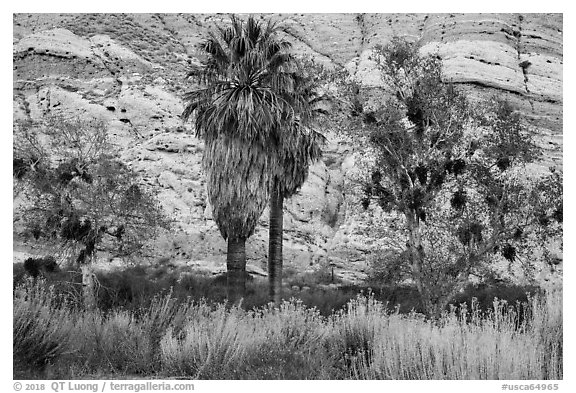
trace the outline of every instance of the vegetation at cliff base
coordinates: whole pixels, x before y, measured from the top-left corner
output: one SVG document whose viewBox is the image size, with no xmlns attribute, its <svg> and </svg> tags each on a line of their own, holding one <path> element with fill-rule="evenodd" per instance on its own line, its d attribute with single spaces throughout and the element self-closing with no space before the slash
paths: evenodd
<svg viewBox="0 0 576 393">
<path fill-rule="evenodd" d="M 115 309 L 107 312 L 77 309 L 54 294 L 51 289 L 30 282 L 15 289 L 13 326 L 14 332 L 14 377 L 18 379 L 37 378 L 59 379 L 164 378 L 177 376 L 188 379 L 515 379 L 562 379 L 562 300 L 559 292 L 536 298 L 523 305 L 495 300 L 491 310 L 482 313 L 475 305 L 447 311 L 436 321 L 428 320 L 417 314 L 401 314 L 389 311 L 384 304 L 370 297 L 359 296 L 349 301 L 344 309 L 326 317 L 296 301 L 284 302 L 279 307 L 267 306 L 247 311 L 203 302 L 177 302 L 170 294 L 154 298 L 150 306 L 134 311 Z"/>
</svg>

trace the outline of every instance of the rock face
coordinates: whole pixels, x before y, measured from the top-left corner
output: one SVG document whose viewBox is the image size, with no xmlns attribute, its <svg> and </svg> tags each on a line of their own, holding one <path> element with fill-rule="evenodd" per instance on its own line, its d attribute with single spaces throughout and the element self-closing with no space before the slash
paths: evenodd
<svg viewBox="0 0 576 393">
<path fill-rule="evenodd" d="M 214 25 L 230 18 L 226 15 L 170 14 L 15 14 L 13 18 L 13 111 L 15 119 L 37 119 L 53 114 L 72 116 L 95 116 L 108 121 L 111 140 L 121 148 L 123 159 L 142 175 L 143 181 L 157 188 L 166 211 L 176 222 L 175 230 L 157 241 L 158 256 L 190 261 L 194 264 L 224 265 L 226 246 L 211 218 L 211 210 L 207 203 L 204 176 L 200 166 L 203 144 L 194 137 L 190 125 L 181 122 L 182 94 L 192 86 L 185 80 L 187 67 L 198 60 L 197 45 Z M 497 93 L 513 101 L 524 114 L 546 151 L 545 165 L 562 165 L 562 112 L 563 22 L 561 14 L 281 14 L 268 15 L 282 24 L 297 53 L 311 55 L 322 62 L 350 70 L 368 87 L 381 88 L 381 81 L 370 58 L 371 50 L 376 44 L 385 44 L 396 35 L 421 43 L 421 52 L 437 54 L 444 62 L 446 79 L 462 86 L 475 101 Z M 329 141 L 323 160 L 312 167 L 307 181 L 300 193 L 285 203 L 285 261 L 301 269 L 332 262 L 340 274 L 352 278 L 361 278 L 366 267 L 364 254 L 369 247 L 359 234 L 350 212 L 357 208 L 347 195 L 347 172 L 353 165 L 352 149 L 326 129 Z M 249 263 L 264 269 L 267 246 L 267 215 L 265 211 L 258 229 L 247 245 Z"/>
</svg>

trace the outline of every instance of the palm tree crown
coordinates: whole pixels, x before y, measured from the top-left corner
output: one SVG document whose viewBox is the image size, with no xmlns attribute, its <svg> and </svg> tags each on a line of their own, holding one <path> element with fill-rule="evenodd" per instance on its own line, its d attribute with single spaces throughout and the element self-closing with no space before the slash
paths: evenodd
<svg viewBox="0 0 576 393">
<path fill-rule="evenodd" d="M 199 47 L 208 57 L 200 66 L 194 66 L 188 75 L 204 87 L 185 94 L 184 98 L 187 103 L 183 115 L 186 120 L 196 111 L 195 123 L 197 135 L 207 140 L 216 139 L 224 133 L 252 142 L 267 144 L 270 133 L 282 120 L 293 116 L 293 110 L 284 97 L 293 89 L 292 75 L 288 71 L 293 67 L 294 59 L 288 51 L 291 46 L 289 42 L 278 39 L 278 26 L 270 20 L 265 26 L 250 16 L 246 24 L 232 15 L 232 25 L 226 28 L 218 27 L 218 34 L 211 32 L 208 39 Z"/>
<path fill-rule="evenodd" d="M 322 153 L 321 147 L 326 141 L 325 137 L 313 126 L 319 116 L 327 113 L 323 105 L 328 99 L 326 95 L 320 92 L 321 75 L 324 71 L 316 66 L 312 61 L 304 59 L 296 63 L 296 69 L 291 73 L 292 89 L 284 92 L 284 99 L 290 103 L 290 113 L 285 113 L 280 131 L 274 134 L 275 164 L 273 168 L 272 188 L 280 187 L 285 198 L 289 198 L 297 192 L 307 178 L 309 166 L 321 157 Z"/>
</svg>

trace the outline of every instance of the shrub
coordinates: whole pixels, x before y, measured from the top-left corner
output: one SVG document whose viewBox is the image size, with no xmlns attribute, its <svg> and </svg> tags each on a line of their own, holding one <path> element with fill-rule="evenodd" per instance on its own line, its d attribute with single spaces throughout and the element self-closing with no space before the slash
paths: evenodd
<svg viewBox="0 0 576 393">
<path fill-rule="evenodd" d="M 116 311 L 106 316 L 96 311 L 89 311 L 82 314 L 75 326 L 71 339 L 77 354 L 74 358 L 69 359 L 70 365 L 80 366 L 84 369 L 78 370 L 80 374 L 88 372 L 110 372 L 121 375 L 130 374 L 151 374 L 155 370 L 151 361 L 152 353 L 149 337 L 145 333 L 143 327 L 137 322 L 133 314 L 123 311 Z"/>
<path fill-rule="evenodd" d="M 377 301 L 372 297 L 367 297 L 359 295 L 348 303 L 345 309 L 335 314 L 333 322 L 334 324 L 334 336 L 336 340 L 336 349 L 339 353 L 339 357 L 344 360 L 345 371 L 350 374 L 360 364 L 370 364 L 374 356 L 374 341 L 376 336 L 381 328 L 381 324 L 387 321 L 388 314 L 383 304 Z"/>
<path fill-rule="evenodd" d="M 270 305 L 251 312 L 250 329 L 243 329 L 243 336 L 251 344 L 247 349 L 243 360 L 228 378 L 249 379 L 326 379 L 337 378 L 339 370 L 334 365 L 336 361 L 326 339 L 330 332 L 325 320 L 316 308 L 308 308 L 300 301 L 292 299 L 281 303 L 277 309 Z"/>
<path fill-rule="evenodd" d="M 182 377 L 198 379 L 339 379 L 343 378 L 396 379 L 562 379 L 563 339 L 561 293 L 555 292 L 529 298 L 526 308 L 510 308 L 507 302 L 496 300 L 486 312 L 479 310 L 478 303 L 446 311 L 436 320 L 425 319 L 422 314 L 391 312 L 372 296 L 358 296 L 349 302 L 344 309 L 327 317 L 297 301 L 283 302 L 278 309 L 270 305 L 250 311 L 202 302 L 177 300 L 172 293 L 154 297 L 148 307 L 135 310 L 86 311 L 61 301 L 40 282 L 29 282 L 16 288 L 14 299 L 14 360 L 16 375 L 57 376 L 61 378 L 85 378 L 109 375 L 120 378 L 136 375 L 147 377 Z M 517 315 L 527 309 L 524 322 L 518 328 Z M 46 370 L 47 364 L 53 366 L 51 374 Z"/>
<path fill-rule="evenodd" d="M 505 282 L 487 282 L 485 283 L 468 285 L 464 290 L 453 298 L 450 303 L 456 305 L 467 303 L 468 307 L 471 308 L 471 299 L 475 298 L 476 306 L 483 312 L 490 310 L 493 306 L 494 299 L 504 300 L 509 304 L 524 303 L 528 302 L 530 295 L 542 294 L 542 292 L 537 286 L 523 285 L 518 285 Z"/>
<path fill-rule="evenodd" d="M 162 363 L 169 372 L 195 379 L 220 379 L 229 373 L 242 359 L 248 339 L 240 333 L 243 316 L 239 309 L 235 308 L 228 311 L 224 306 L 220 306 L 213 311 L 208 308 L 206 304 L 201 304 L 192 310 L 193 314 L 180 332 L 170 327 L 160 341 L 160 351 Z"/>
<path fill-rule="evenodd" d="M 54 307 L 54 291 L 43 286 L 34 285 L 29 281 L 16 289 L 13 304 L 13 358 L 15 369 L 28 368 L 38 371 L 43 371 L 47 365 L 57 362 L 63 355 L 69 352 L 69 337 L 73 328 L 74 320 L 72 313 L 65 307 Z"/>
<path fill-rule="evenodd" d="M 31 276 L 35 278 L 42 274 L 43 276 L 46 272 L 50 272 L 50 273 L 59 271 L 59 268 L 54 257 L 52 256 L 45 256 L 47 257 L 34 258 L 30 257 L 25 260 L 23 265 L 26 272 Z"/>
</svg>

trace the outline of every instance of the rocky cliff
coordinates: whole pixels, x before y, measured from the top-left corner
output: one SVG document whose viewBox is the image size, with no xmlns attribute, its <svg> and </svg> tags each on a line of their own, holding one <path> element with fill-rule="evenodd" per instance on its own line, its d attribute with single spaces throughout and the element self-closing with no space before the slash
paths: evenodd
<svg viewBox="0 0 576 393">
<path fill-rule="evenodd" d="M 111 140 L 121 148 L 123 159 L 142 175 L 145 182 L 157 188 L 167 213 L 177 220 L 175 231 L 159 239 L 156 245 L 159 255 L 213 270 L 224 269 L 225 244 L 211 218 L 200 163 L 203 144 L 191 135 L 190 125 L 183 124 L 179 117 L 183 108 L 182 95 L 190 86 L 185 80 L 187 67 L 198 60 L 197 45 L 214 24 L 226 20 L 228 15 L 168 14 L 16 14 L 13 18 L 13 111 L 15 119 L 29 118 L 36 119 L 53 114 L 100 117 L 109 123 Z M 311 55 L 325 63 L 347 68 L 369 87 L 380 88 L 381 82 L 370 58 L 371 48 L 398 36 L 421 42 L 423 53 L 436 53 L 442 58 L 447 79 L 466 89 L 472 99 L 478 100 L 496 93 L 513 101 L 524 114 L 546 152 L 545 165 L 562 165 L 562 110 L 563 22 L 561 14 L 268 14 L 284 26 L 296 52 Z M 309 178 L 299 194 L 287 202 L 285 208 L 285 260 L 299 267 L 314 267 L 329 260 L 336 263 L 337 270 L 351 278 L 362 277 L 366 267 L 363 255 L 369 245 L 355 226 L 346 192 L 346 173 L 353 165 L 352 149 L 328 131 L 329 142 L 323 160 L 311 168 Z M 264 268 L 267 245 L 267 212 L 248 246 L 249 263 L 255 270 Z"/>
</svg>

